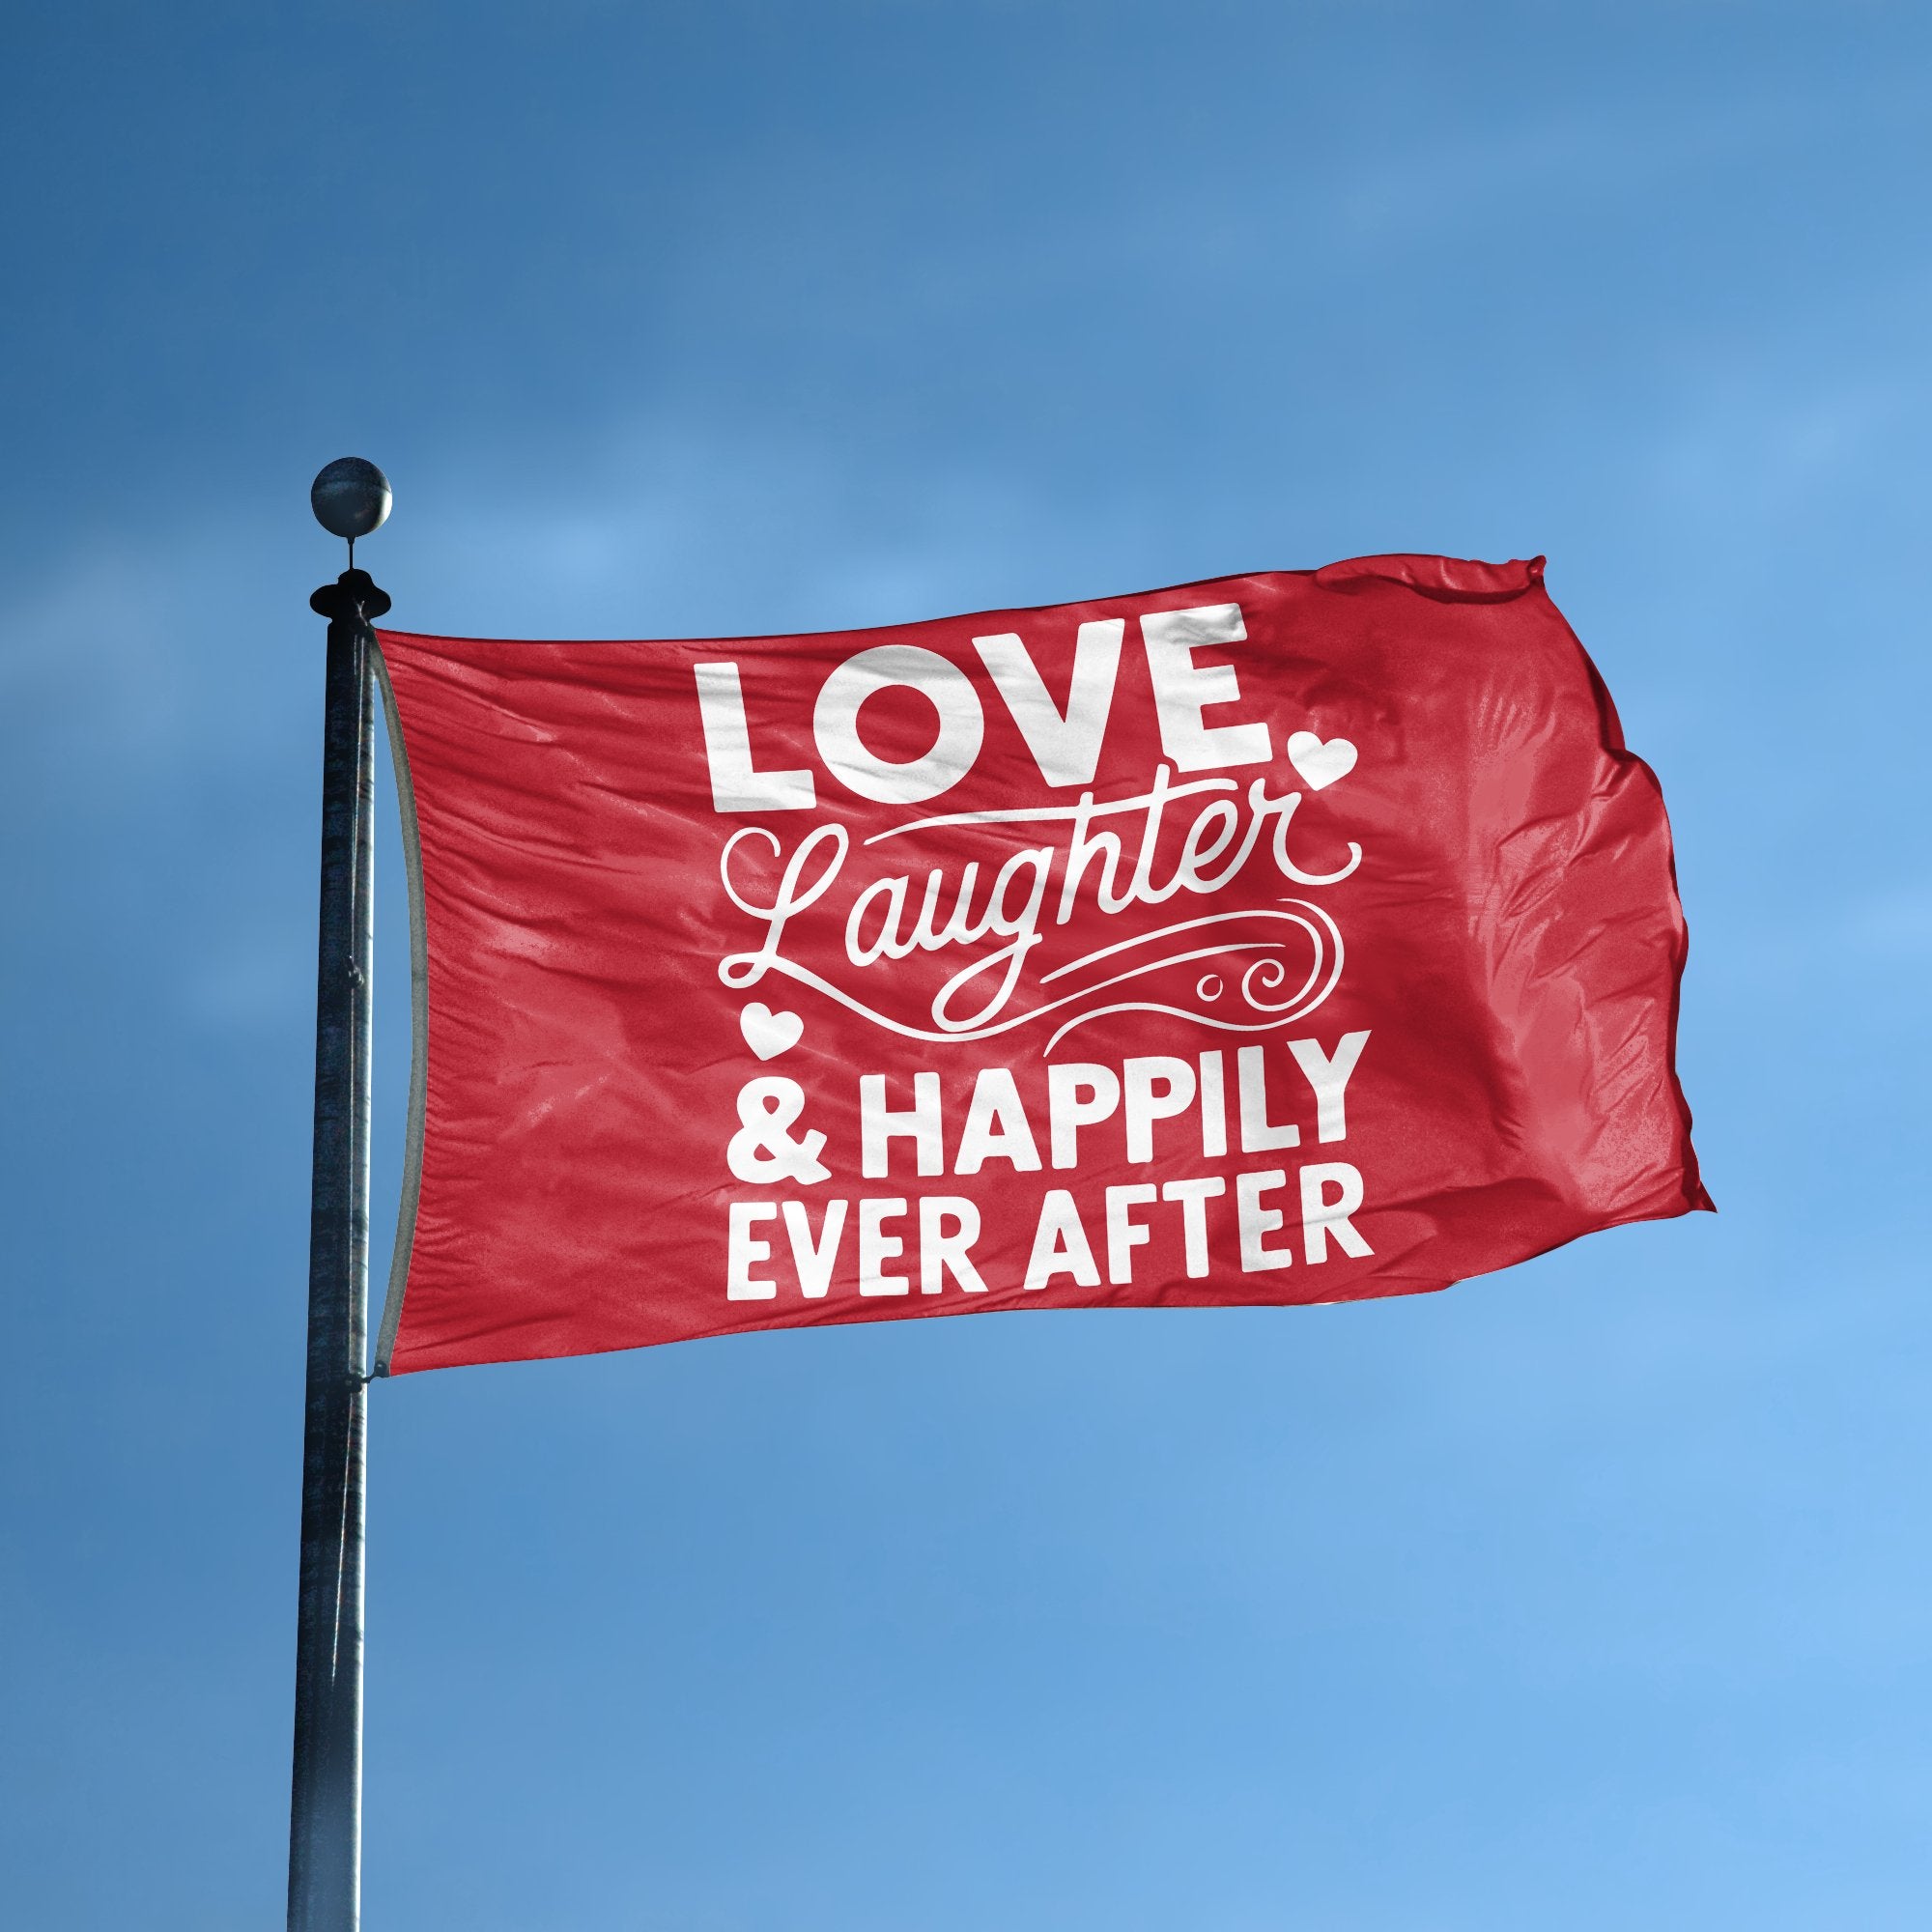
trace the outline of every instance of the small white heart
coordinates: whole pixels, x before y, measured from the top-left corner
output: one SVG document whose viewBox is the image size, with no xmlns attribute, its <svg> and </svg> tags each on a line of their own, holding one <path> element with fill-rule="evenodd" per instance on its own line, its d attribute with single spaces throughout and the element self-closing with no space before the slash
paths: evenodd
<svg viewBox="0 0 1932 1932">
<path fill-rule="evenodd" d="M 1312 731 L 1298 730 L 1289 737 L 1286 748 L 1289 758 L 1298 774 L 1312 789 L 1319 790 L 1346 776 L 1355 765 L 1358 753 L 1355 745 L 1348 739 L 1339 737 L 1324 741 Z"/>
<path fill-rule="evenodd" d="M 741 1031 L 748 1046 L 761 1060 L 770 1060 L 796 1045 L 802 1037 L 804 1024 L 800 1015 L 790 1011 L 775 1012 L 762 1003 L 753 1002 L 744 1008 L 740 1015 Z"/>
</svg>

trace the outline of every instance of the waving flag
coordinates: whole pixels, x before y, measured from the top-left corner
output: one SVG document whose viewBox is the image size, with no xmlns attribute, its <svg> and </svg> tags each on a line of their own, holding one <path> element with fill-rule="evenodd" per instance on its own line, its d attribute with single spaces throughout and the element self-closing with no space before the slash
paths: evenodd
<svg viewBox="0 0 1932 1932">
<path fill-rule="evenodd" d="M 1387 555 L 1097 601 L 843 634 L 699 641 L 514 642 L 381 633 L 416 893 L 417 1055 L 409 1180 L 380 1358 L 388 1371 L 613 1350 L 748 1329 L 1028 1307 L 1326 1302 L 1436 1289 L 1610 1225 L 1705 1208 L 1672 1056 L 1684 933 L 1660 787 L 1624 741 L 1606 690 L 1528 564 Z"/>
</svg>

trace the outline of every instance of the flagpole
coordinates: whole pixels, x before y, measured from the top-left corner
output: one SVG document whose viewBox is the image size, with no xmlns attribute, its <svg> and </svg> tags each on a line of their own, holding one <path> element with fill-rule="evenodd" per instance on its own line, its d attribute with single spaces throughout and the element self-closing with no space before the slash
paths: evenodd
<svg viewBox="0 0 1932 1932">
<path fill-rule="evenodd" d="M 327 620 L 307 1357 L 288 1916 L 289 1932 L 355 1932 L 359 1923 L 371 1009 L 373 952 L 373 620 L 388 611 L 390 599 L 354 562 L 354 539 L 378 527 L 387 515 L 391 492 L 380 469 L 358 459 L 341 459 L 319 473 L 310 496 L 318 522 L 350 543 L 350 568 L 309 600 Z"/>
</svg>

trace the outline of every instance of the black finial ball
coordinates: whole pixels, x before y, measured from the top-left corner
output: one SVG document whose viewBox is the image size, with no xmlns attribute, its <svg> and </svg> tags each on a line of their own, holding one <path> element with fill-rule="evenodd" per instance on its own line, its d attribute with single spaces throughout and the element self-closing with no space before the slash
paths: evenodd
<svg viewBox="0 0 1932 1932">
<path fill-rule="evenodd" d="M 362 458 L 347 457 L 330 462 L 317 474 L 311 488 L 311 504 L 317 521 L 333 535 L 353 541 L 373 532 L 387 519 L 393 499 L 388 479 L 378 467 Z"/>
</svg>

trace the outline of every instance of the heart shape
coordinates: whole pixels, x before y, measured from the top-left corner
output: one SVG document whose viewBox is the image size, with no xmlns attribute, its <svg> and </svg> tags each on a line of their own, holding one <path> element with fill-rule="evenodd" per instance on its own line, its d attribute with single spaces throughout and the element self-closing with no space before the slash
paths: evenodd
<svg viewBox="0 0 1932 1932">
<path fill-rule="evenodd" d="M 1298 730 L 1289 737 L 1286 748 L 1290 760 L 1300 777 L 1313 790 L 1320 790 L 1349 774 L 1357 762 L 1357 749 L 1351 741 L 1339 737 L 1324 741 L 1312 731 Z"/>
<path fill-rule="evenodd" d="M 770 1060 L 796 1045 L 802 1037 L 804 1024 L 800 1015 L 790 1011 L 775 1012 L 762 1003 L 753 1002 L 744 1008 L 740 1015 L 741 1031 L 748 1046 L 761 1061 Z"/>
</svg>

